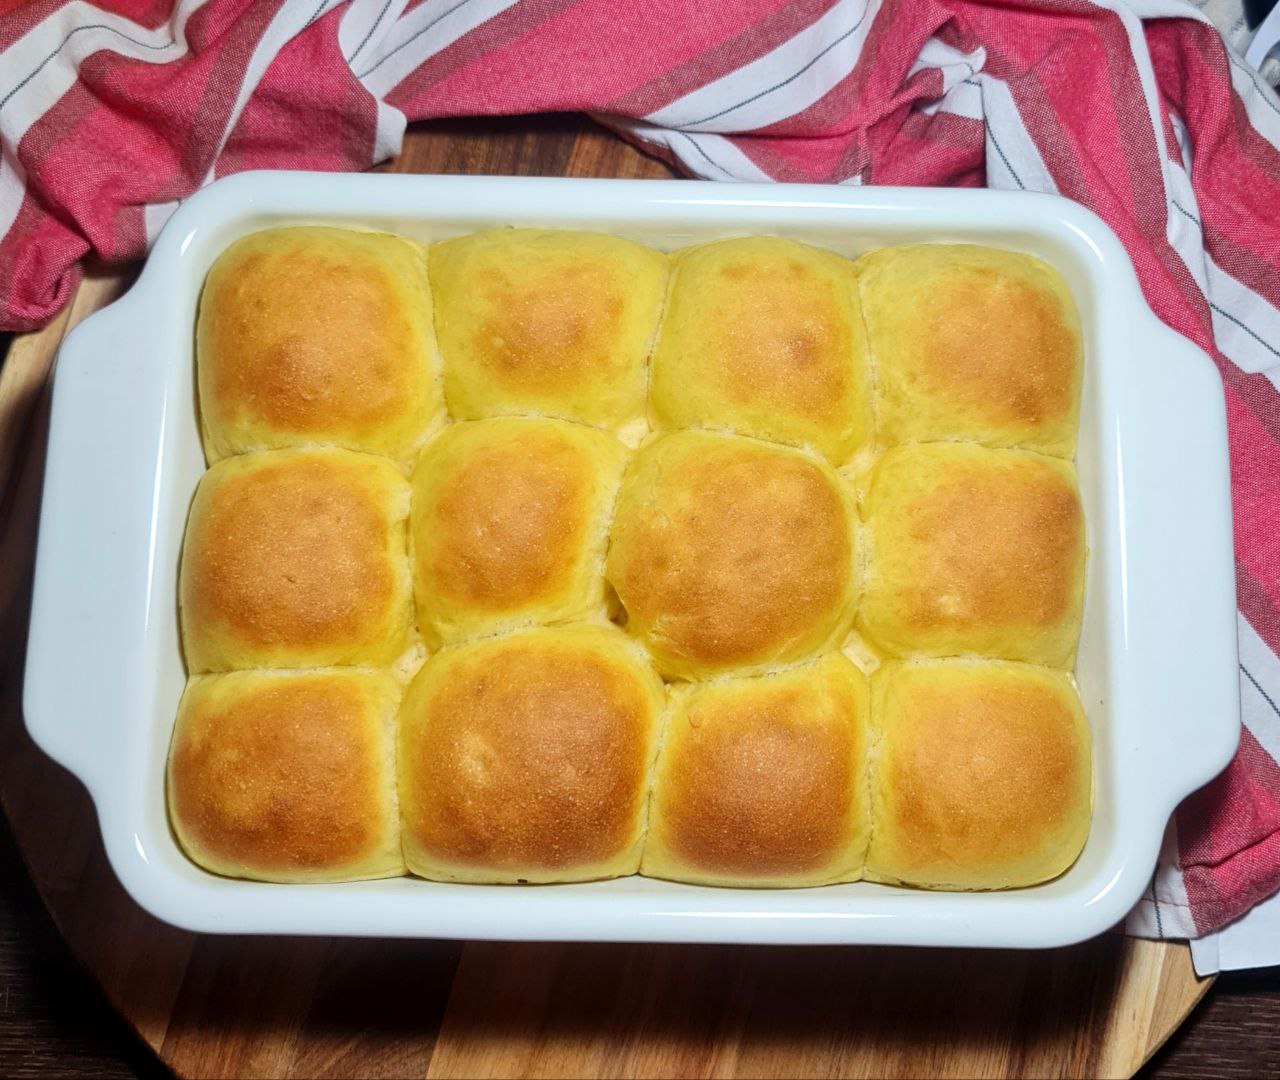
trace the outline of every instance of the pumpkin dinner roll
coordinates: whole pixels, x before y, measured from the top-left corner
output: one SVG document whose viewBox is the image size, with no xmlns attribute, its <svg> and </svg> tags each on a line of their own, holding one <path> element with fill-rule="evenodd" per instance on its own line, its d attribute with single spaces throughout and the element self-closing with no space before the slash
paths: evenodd
<svg viewBox="0 0 1280 1080">
<path fill-rule="evenodd" d="M 434 880 L 495 883 L 575 881 L 634 874 L 639 864 L 648 789 L 664 698 L 663 685 L 634 644 L 612 625 L 537 629 L 448 648 L 430 657 L 410 686 L 401 710 L 399 741 L 400 796 L 406 861 L 411 872 Z"/>
<path fill-rule="evenodd" d="M 188 671 L 193 674 L 244 668 L 290 668 L 341 665 L 382 666 L 395 661 L 409 644 L 412 619 L 412 592 L 407 553 L 408 483 L 387 459 L 335 449 L 265 451 L 226 459 L 207 471 L 197 489 L 188 520 L 179 581 L 180 619 Z"/>
<path fill-rule="evenodd" d="M 411 545 L 420 626 L 429 646 L 529 624 L 608 619 L 603 566 L 609 521 L 628 451 L 606 432 L 560 420 L 506 418 L 453 424 L 422 453 L 414 474 Z"/>
<path fill-rule="evenodd" d="M 437 332 L 444 361 L 445 395 L 454 419 L 478 419 L 502 415 L 538 413 L 616 430 L 644 417 L 648 356 L 659 320 L 666 287 L 667 256 L 618 237 L 594 233 L 529 229 L 495 229 L 437 243 L 430 250 L 430 278 L 434 295 Z"/>
<path fill-rule="evenodd" d="M 693 679 L 730 671 L 748 672 L 807 657 L 842 639 L 852 621 L 856 585 L 854 559 L 855 521 L 850 496 L 829 466 L 799 451 L 734 436 L 687 430 L 659 436 L 640 449 L 624 476 L 613 526 L 605 572 L 627 612 L 627 629 L 648 647 L 664 676 Z"/>
<path fill-rule="evenodd" d="M 200 408 L 206 454 L 211 463 L 232 453 L 321 443 L 406 460 L 443 418 L 443 401 L 423 247 L 391 235 L 321 227 L 291 227 L 253 233 L 230 246 L 211 268 L 200 301 L 197 329 L 197 356 Z"/>
<path fill-rule="evenodd" d="M 849 460 L 871 435 L 871 390 L 867 354 L 852 264 L 828 251 L 777 237 L 753 237 L 715 242 L 683 250 L 676 255 L 667 309 L 653 360 L 650 409 L 655 428 L 717 427 L 784 443 L 811 446 L 838 466 Z"/>
<path fill-rule="evenodd" d="M 338 881 L 395 876 L 405 872 L 400 845 L 394 758 L 395 719 L 401 688 L 391 676 L 380 673 L 331 670 L 305 673 L 241 672 L 192 678 L 182 699 L 170 751 L 167 778 L 170 819 L 180 845 L 198 865 L 224 876 L 292 883 Z"/>
<path fill-rule="evenodd" d="M 1082 375 L 1082 337 L 1079 317 L 1068 289 L 1058 273 L 1039 259 L 998 249 L 965 245 L 922 244 L 884 248 L 862 257 L 856 264 L 863 312 L 877 375 L 876 421 L 879 445 L 940 440 L 971 440 L 995 447 L 1021 447 L 1068 458 L 1074 453 Z"/>
<path fill-rule="evenodd" d="M 868 795 L 865 785 L 869 696 L 865 676 L 838 652 L 810 664 L 768 676 L 680 686 L 673 690 L 658 764 L 641 872 L 649 876 L 710 885 L 777 887 L 816 885 L 860 878 L 869 835 Z"/>
<path fill-rule="evenodd" d="M 1073 468 L 1059 459 L 1013 450 L 991 450 L 971 444 L 941 443 L 900 446 L 884 453 L 876 464 L 863 507 L 867 570 L 859 613 L 859 630 L 887 653 L 900 656 L 946 656 L 972 654 L 1071 668 L 1081 625 L 1086 549 L 1083 514 Z"/>
<path fill-rule="evenodd" d="M 1061 875 L 1078 857 L 1089 831 L 1092 803 L 1090 737 L 1079 699 L 1066 673 L 1009 662 L 950 660 L 888 664 L 872 675 L 874 741 L 872 833 L 866 868 L 867 879 L 938 889 L 981 890 L 1029 886 Z"/>
</svg>

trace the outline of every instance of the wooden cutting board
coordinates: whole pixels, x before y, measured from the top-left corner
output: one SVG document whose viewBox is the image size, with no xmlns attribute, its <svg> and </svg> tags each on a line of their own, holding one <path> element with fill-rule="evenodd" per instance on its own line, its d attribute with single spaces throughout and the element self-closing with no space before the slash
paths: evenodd
<svg viewBox="0 0 1280 1080">
<path fill-rule="evenodd" d="M 120 293 L 129 273 L 89 274 L 70 307 L 43 331 L 16 338 L 0 376 L 0 721 L 0 797 L 36 884 L 57 925 L 115 1006 L 173 1071 L 185 1076 L 695 1076 L 1078 1077 L 1131 1075 L 1174 1030 L 1211 985 L 1195 979 L 1187 947 L 1108 935 L 1080 946 L 1043 953 L 887 949 L 549 945 L 192 936 L 152 920 L 127 898 L 106 864 L 91 804 L 78 783 L 34 748 L 20 722 L 21 678 L 35 528 L 47 430 L 47 386 L 58 344 L 73 324 Z M 657 177 L 669 170 L 578 118 L 553 117 L 527 121 L 457 121 L 412 131 L 394 171 Z"/>
</svg>

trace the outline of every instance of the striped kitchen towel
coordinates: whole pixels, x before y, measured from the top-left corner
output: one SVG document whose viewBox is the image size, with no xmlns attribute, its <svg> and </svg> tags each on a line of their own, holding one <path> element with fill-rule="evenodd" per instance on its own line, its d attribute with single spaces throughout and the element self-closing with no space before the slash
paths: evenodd
<svg viewBox="0 0 1280 1080">
<path fill-rule="evenodd" d="M 88 253 L 113 261 L 138 259 L 179 201 L 217 176 L 249 168 L 362 169 L 397 152 L 407 119 L 581 109 L 694 176 L 712 179 L 980 186 L 1058 192 L 1100 213 L 1125 243 L 1155 312 L 1211 355 L 1225 383 L 1231 435 L 1245 734 L 1230 769 L 1180 808 L 1149 896 L 1129 919 L 1135 934 L 1195 937 L 1217 928 L 1280 888 L 1280 284 L 1280 103 L 1196 9 L 1179 0 L 533 0 L 111 0 L 0 2 L 0 328 L 39 327 L 67 301 Z"/>
</svg>

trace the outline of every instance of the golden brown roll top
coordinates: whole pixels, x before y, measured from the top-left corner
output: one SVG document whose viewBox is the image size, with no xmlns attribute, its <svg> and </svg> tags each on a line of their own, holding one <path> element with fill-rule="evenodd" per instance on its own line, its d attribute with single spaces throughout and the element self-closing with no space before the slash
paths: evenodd
<svg viewBox="0 0 1280 1080">
<path fill-rule="evenodd" d="M 1037 258 L 992 248 L 963 245 L 926 244 L 890 247 L 868 254 L 857 262 L 862 307 L 877 375 L 876 425 L 879 445 L 965 438 L 996 447 L 1016 446 L 1068 458 L 1074 453 L 1082 374 L 1082 333 L 1074 301 L 1058 273 Z"/>
<path fill-rule="evenodd" d="M 523 625 L 607 618 L 603 564 L 609 521 L 626 458 L 626 450 L 611 434 L 558 420 L 497 419 L 454 424 L 425 449 L 415 470 L 411 538 L 420 627 L 430 645 Z"/>
<path fill-rule="evenodd" d="M 657 428 L 717 427 L 783 443 L 811 446 L 838 466 L 848 460 L 871 436 L 871 389 L 866 346 L 851 263 L 829 252 L 777 237 L 756 237 L 716 242 L 687 249 L 676 255 L 669 300 L 653 362 L 650 403 L 651 418 Z"/>
<path fill-rule="evenodd" d="M 798 451 L 731 436 L 687 430 L 658 437 L 639 451 L 623 479 L 605 571 L 627 611 L 628 630 L 645 643 L 665 676 L 695 678 L 736 669 L 758 669 L 811 655 L 845 635 L 853 616 L 855 524 L 850 499 L 830 467 Z"/>
<path fill-rule="evenodd" d="M 333 449 L 271 451 L 237 456 L 218 463 L 200 480 L 189 516 L 180 573 L 180 617 L 188 671 L 193 674 L 234 669 L 391 664 L 408 645 L 412 618 L 411 584 L 406 549 L 409 485 L 396 468 L 384 459 Z"/>
<path fill-rule="evenodd" d="M 406 461 L 444 414 L 423 248 L 391 235 L 318 227 L 293 227 L 256 232 L 232 245 L 211 268 L 201 297 L 197 331 L 198 382 L 206 453 L 210 462 L 244 451 L 326 443 Z"/>
<path fill-rule="evenodd" d="M 281 882 L 337 881 L 394 876 L 405 872 L 400 845 L 394 758 L 394 726 L 400 686 L 388 675 L 350 671 L 301 673 L 240 672 L 192 678 L 182 699 L 170 752 L 167 777 L 170 820 L 181 846 L 197 865 L 226 876 Z"/>
<path fill-rule="evenodd" d="M 769 676 L 678 687 L 673 692 L 655 778 L 649 825 L 641 872 L 650 876 L 711 885 L 792 887 L 858 879 L 869 839 L 868 798 L 865 783 L 869 697 L 865 676 L 837 652 L 812 664 Z"/>
<path fill-rule="evenodd" d="M 620 238 L 594 233 L 524 229 L 496 229 L 438 243 L 430 249 L 430 271 L 449 411 L 456 420 L 536 413 L 616 429 L 644 416 L 646 362 L 658 324 L 666 286 L 667 256 Z"/>
<path fill-rule="evenodd" d="M 1058 876 L 1077 859 L 1089 830 L 1092 794 L 1090 738 L 1079 699 L 1066 673 L 1007 662 L 954 660 L 886 665 L 872 676 L 875 751 L 872 836 L 865 875 L 870 879 L 941 889 L 999 889 L 1027 886 Z"/>
<path fill-rule="evenodd" d="M 400 789 L 406 862 L 413 873 L 437 880 L 479 882 L 548 882 L 605 878 L 635 873 L 639 862 L 649 778 L 663 705 L 663 685 L 633 644 L 613 626 L 538 629 L 445 649 L 429 659 L 408 689 L 401 714 L 399 744 Z"/>
<path fill-rule="evenodd" d="M 1013 450 L 991 450 L 965 443 L 905 445 L 888 451 L 877 462 L 864 506 L 867 570 L 858 622 L 862 632 L 887 653 L 902 656 L 946 656 L 971 654 L 1071 667 L 1081 624 L 1086 551 L 1083 513 L 1072 467 L 1059 459 Z"/>
</svg>

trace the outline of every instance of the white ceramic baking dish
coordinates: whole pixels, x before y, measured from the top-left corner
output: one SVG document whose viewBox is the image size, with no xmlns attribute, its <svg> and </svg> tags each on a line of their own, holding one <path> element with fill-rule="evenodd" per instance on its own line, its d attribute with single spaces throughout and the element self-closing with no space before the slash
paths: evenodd
<svg viewBox="0 0 1280 1080">
<path fill-rule="evenodd" d="M 1121 244 L 1095 215 L 1058 197 L 983 191 L 630 181 L 257 173 L 221 180 L 186 202 L 168 223 L 134 289 L 69 335 L 57 367 L 26 682 L 26 723 L 40 747 L 82 779 L 95 801 L 108 856 L 125 887 L 142 906 L 166 921 L 198 931 L 521 939 L 772 943 L 870 943 L 969 946 L 1056 946 L 1096 935 L 1121 919 L 1148 884 L 1165 825 L 1175 804 L 1226 766 L 1237 742 L 1239 723 L 1233 563 L 1224 401 L 1211 360 L 1152 316 Z M 778 233 L 849 254 L 905 241 L 971 241 L 1027 251 L 1057 266 L 1073 290 L 1083 317 L 1087 358 L 1078 464 L 1092 552 L 1077 676 L 1093 732 L 1097 787 L 1092 832 L 1081 858 L 1062 878 L 1034 888 L 990 894 L 928 893 L 862 883 L 801 890 L 717 889 L 630 878 L 602 883 L 532 887 L 453 885 L 403 879 L 335 885 L 275 885 L 226 880 L 205 873 L 185 858 L 168 828 L 162 780 L 171 727 L 184 682 L 176 616 L 176 572 L 188 504 L 204 466 L 193 402 L 193 325 L 201 282 L 214 257 L 240 235 L 269 226 L 310 222 L 375 227 L 429 241 L 501 223 L 606 230 L 666 249 L 739 233 Z"/>
</svg>

